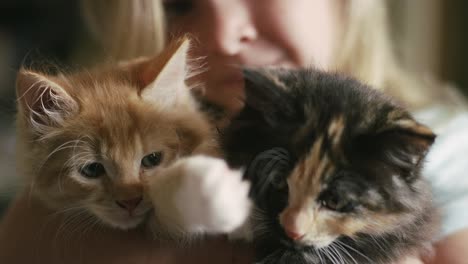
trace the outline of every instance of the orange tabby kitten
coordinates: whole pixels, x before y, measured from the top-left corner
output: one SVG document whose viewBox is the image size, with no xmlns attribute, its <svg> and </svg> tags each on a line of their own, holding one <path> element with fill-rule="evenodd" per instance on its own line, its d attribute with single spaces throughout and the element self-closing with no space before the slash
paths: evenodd
<svg viewBox="0 0 468 264">
<path fill-rule="evenodd" d="M 188 40 L 180 40 L 171 45 L 157 57 L 149 59 L 140 59 L 94 70 L 68 74 L 51 75 L 23 69 L 19 72 L 17 82 L 18 106 L 18 160 L 32 195 L 44 202 L 50 208 L 68 213 L 75 212 L 97 219 L 108 225 L 123 229 L 133 228 L 147 221 L 156 236 L 179 239 L 189 237 L 194 233 L 209 233 L 228 232 L 238 227 L 247 216 L 249 210 L 248 185 L 242 181 L 241 173 L 229 169 L 221 159 L 196 154 L 217 156 L 218 149 L 215 131 L 201 111 L 185 83 L 191 72 L 187 64 Z"/>
</svg>

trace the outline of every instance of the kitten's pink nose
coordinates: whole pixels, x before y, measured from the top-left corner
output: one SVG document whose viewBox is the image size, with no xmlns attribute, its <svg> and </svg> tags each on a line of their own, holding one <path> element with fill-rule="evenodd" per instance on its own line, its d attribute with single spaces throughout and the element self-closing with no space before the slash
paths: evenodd
<svg viewBox="0 0 468 264">
<path fill-rule="evenodd" d="M 302 238 L 305 234 L 300 232 L 297 227 L 297 223 L 296 223 L 299 216 L 300 211 L 296 209 L 287 208 L 280 216 L 280 220 L 284 230 L 287 236 L 294 240 L 298 240 Z"/>
<path fill-rule="evenodd" d="M 295 231 L 293 231 L 285 229 L 285 231 L 288 237 L 289 237 L 294 240 L 298 240 L 302 238 L 304 235 L 305 234 L 301 234 Z"/>
<path fill-rule="evenodd" d="M 116 201 L 116 204 L 120 207 L 124 209 L 126 209 L 130 212 L 131 212 L 139 205 L 142 200 L 142 197 L 140 196 L 132 199 Z"/>
</svg>

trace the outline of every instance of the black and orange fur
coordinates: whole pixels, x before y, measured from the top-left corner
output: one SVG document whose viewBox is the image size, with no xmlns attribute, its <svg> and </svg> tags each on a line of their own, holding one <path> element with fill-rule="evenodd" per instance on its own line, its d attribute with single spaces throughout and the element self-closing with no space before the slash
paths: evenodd
<svg viewBox="0 0 468 264">
<path fill-rule="evenodd" d="M 252 183 L 252 196 L 257 206 L 253 216 L 254 240 L 258 263 L 390 263 L 406 255 L 419 253 L 428 246 L 437 229 L 437 214 L 431 199 L 431 189 L 421 174 L 424 158 L 435 138 L 431 130 L 414 120 L 407 110 L 389 97 L 353 79 L 337 74 L 326 73 L 315 70 L 254 70 L 248 69 L 244 71 L 246 99 L 245 107 L 223 133 L 223 145 L 229 164 L 234 167 L 251 167 L 258 154 L 278 147 L 288 153 L 288 165 L 280 167 L 280 172 L 271 166 L 260 173 L 251 173 L 248 168 L 246 175 Z M 268 158 L 275 158 L 273 153 Z"/>
</svg>

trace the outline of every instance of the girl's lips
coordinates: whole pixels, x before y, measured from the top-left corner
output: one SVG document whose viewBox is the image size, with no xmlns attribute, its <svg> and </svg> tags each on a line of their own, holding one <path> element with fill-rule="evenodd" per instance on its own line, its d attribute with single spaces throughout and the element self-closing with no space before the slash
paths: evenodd
<svg viewBox="0 0 468 264">
<path fill-rule="evenodd" d="M 216 82 L 219 86 L 220 85 L 231 88 L 243 88 L 244 83 L 244 79 L 242 73 L 241 67 L 239 67 L 238 70 L 234 71 L 231 70 L 225 75 Z M 282 58 L 278 59 L 274 60 L 270 63 L 259 63 L 247 64 L 247 67 L 258 68 L 266 67 L 269 68 L 289 68 L 293 65 L 286 60 Z"/>
<path fill-rule="evenodd" d="M 243 82 L 243 76 L 240 74 L 238 75 L 229 76 L 228 78 L 224 79 L 224 82 L 229 83 L 236 83 Z"/>
<path fill-rule="evenodd" d="M 220 85 L 221 85 L 227 89 L 243 89 L 244 85 L 244 83 L 242 79 L 240 80 L 229 80 L 221 83 Z"/>
<path fill-rule="evenodd" d="M 242 75 L 240 71 L 239 73 L 231 74 L 227 76 L 227 77 L 220 80 L 219 83 L 220 84 L 224 86 L 243 86 L 244 80 Z"/>
</svg>

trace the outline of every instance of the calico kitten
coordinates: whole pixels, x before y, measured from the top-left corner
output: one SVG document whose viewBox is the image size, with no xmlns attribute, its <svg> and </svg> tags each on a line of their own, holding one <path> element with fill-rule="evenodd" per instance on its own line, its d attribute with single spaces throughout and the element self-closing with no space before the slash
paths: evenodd
<svg viewBox="0 0 468 264">
<path fill-rule="evenodd" d="M 258 263 L 389 263 L 409 254 L 416 254 L 428 246 L 436 230 L 437 219 L 429 185 L 420 173 L 424 157 L 435 138 L 431 130 L 415 121 L 407 111 L 385 95 L 353 79 L 314 70 L 245 70 L 245 107 L 224 132 L 222 145 L 227 154 L 228 163 L 234 167 L 247 167 L 245 176 L 252 182 L 251 194 L 257 207 L 252 218 L 253 234 Z"/>
<path fill-rule="evenodd" d="M 248 213 L 248 184 L 243 182 L 240 171 L 230 170 L 222 160 L 215 158 L 219 153 L 216 131 L 199 108 L 185 82 L 191 73 L 187 57 L 189 46 L 188 40 L 182 39 L 174 43 L 158 56 L 147 59 L 143 58 L 89 71 L 52 75 L 24 69 L 20 70 L 17 80 L 18 108 L 18 164 L 26 178 L 26 185 L 33 196 L 55 211 L 95 219 L 106 225 L 122 229 L 131 229 L 147 221 L 156 237 L 181 238 L 201 232 L 213 233 L 230 231 L 240 225 Z"/>
</svg>

